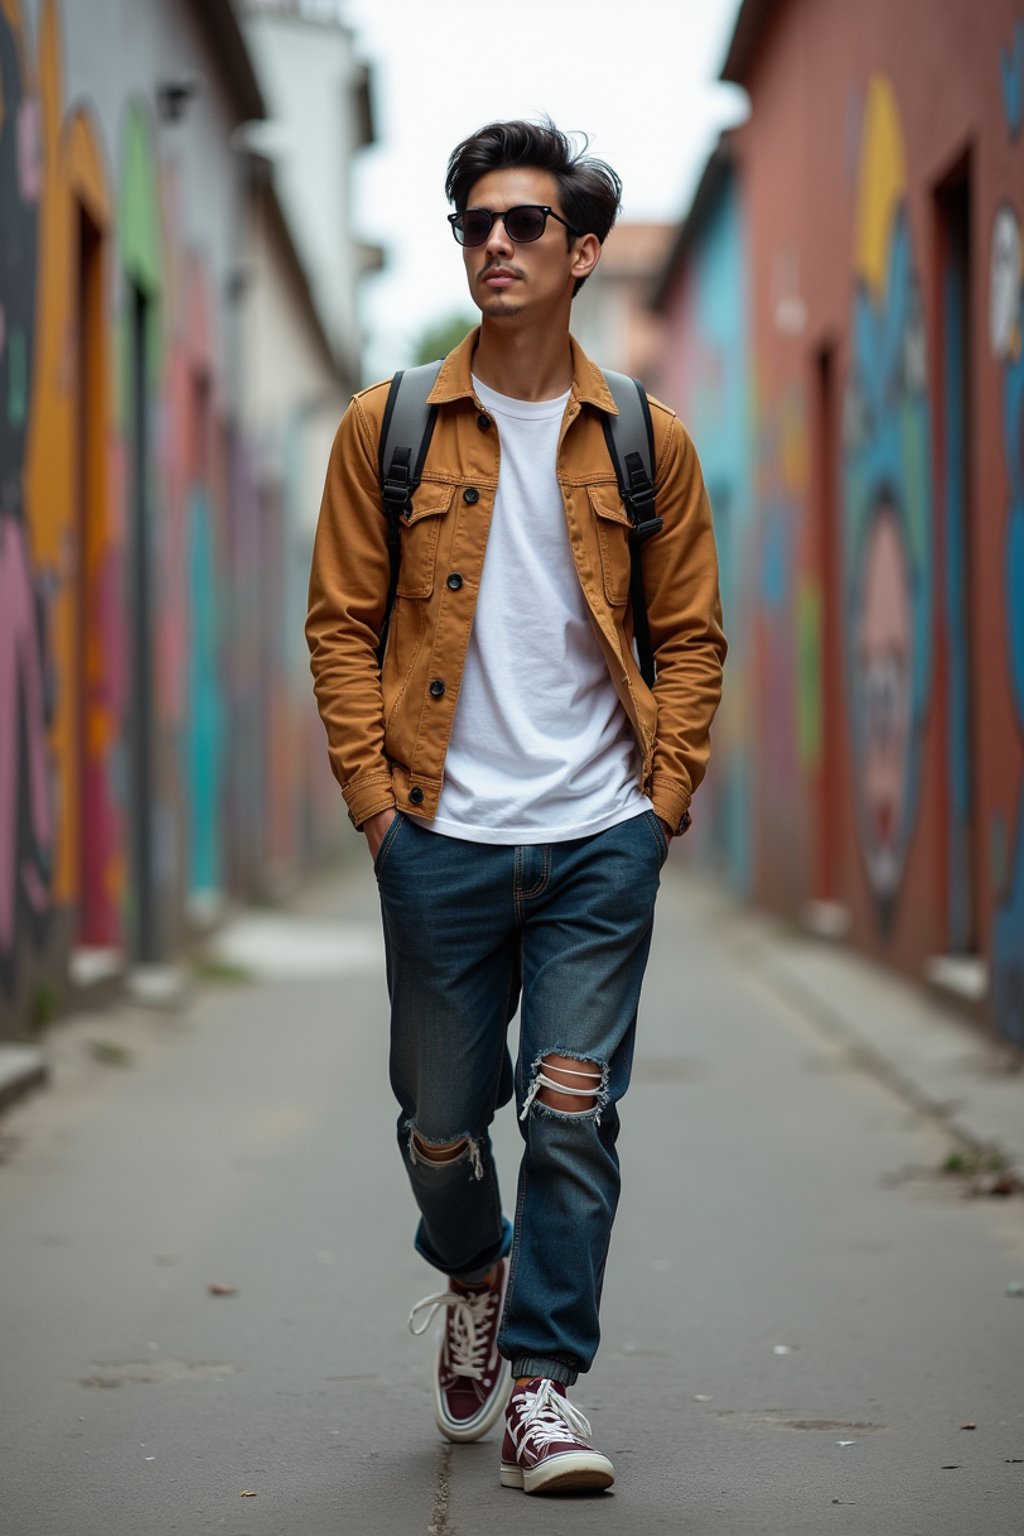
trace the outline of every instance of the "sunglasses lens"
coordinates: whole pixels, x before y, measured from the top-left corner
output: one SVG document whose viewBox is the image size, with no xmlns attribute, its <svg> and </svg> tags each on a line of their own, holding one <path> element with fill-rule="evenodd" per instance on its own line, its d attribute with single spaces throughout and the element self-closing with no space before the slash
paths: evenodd
<svg viewBox="0 0 1024 1536">
<path fill-rule="evenodd" d="M 485 211 L 466 211 L 455 226 L 463 245 L 471 247 L 483 244 L 487 239 L 491 229 L 492 221 L 490 214 Z"/>
<path fill-rule="evenodd" d="M 546 215 L 542 207 L 536 206 L 522 206 L 509 211 L 505 219 L 507 233 L 514 242 L 525 243 L 539 239 L 544 231 L 546 223 Z"/>
</svg>

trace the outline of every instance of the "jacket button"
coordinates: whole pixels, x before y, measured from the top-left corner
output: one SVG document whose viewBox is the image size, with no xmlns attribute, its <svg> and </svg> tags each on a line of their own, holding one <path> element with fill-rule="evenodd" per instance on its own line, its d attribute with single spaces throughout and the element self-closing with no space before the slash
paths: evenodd
<svg viewBox="0 0 1024 1536">
<path fill-rule="evenodd" d="M 455 591 L 459 590 L 463 584 L 463 579 L 460 573 L 454 572 L 448 576 L 446 585 L 450 590 Z"/>
<path fill-rule="evenodd" d="M 437 698 L 441 698 L 445 692 L 445 683 L 440 679 L 433 679 L 429 685 L 429 692 L 432 697 Z"/>
<path fill-rule="evenodd" d="M 424 796 L 424 790 L 418 785 L 412 788 L 409 793 L 410 804 L 419 805 L 423 802 Z"/>
<path fill-rule="evenodd" d="M 473 505 L 477 503 L 480 498 L 480 491 L 475 487 L 470 486 L 465 489 L 463 493 L 463 499 L 466 504 Z"/>
<path fill-rule="evenodd" d="M 492 424 L 491 419 L 485 414 L 481 413 L 477 419 L 477 424 L 481 431 L 485 431 L 489 430 Z"/>
</svg>

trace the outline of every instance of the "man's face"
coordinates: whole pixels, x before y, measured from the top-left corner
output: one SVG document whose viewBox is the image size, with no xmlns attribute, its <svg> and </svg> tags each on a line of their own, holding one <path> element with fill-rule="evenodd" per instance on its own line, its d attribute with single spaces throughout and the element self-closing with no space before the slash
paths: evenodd
<svg viewBox="0 0 1024 1536">
<path fill-rule="evenodd" d="M 594 261 L 580 255 L 580 245 L 557 220 L 550 218 L 539 240 L 519 245 L 509 239 L 502 220 L 495 220 L 485 244 L 462 250 L 471 295 L 485 317 L 498 318 L 556 310 L 570 300 L 575 279 L 590 269 Z M 484 208 L 496 213 L 524 204 L 547 205 L 564 217 L 554 176 L 528 167 L 503 169 L 485 174 L 472 186 L 466 208 Z"/>
<path fill-rule="evenodd" d="M 886 503 L 875 519 L 865 550 L 863 580 L 857 630 L 857 657 L 864 725 L 860 791 L 866 816 L 866 854 L 874 888 L 881 897 L 893 896 L 898 886 L 904 848 L 905 789 L 911 741 L 912 616 L 910 610 L 907 562 L 895 510 Z"/>
</svg>

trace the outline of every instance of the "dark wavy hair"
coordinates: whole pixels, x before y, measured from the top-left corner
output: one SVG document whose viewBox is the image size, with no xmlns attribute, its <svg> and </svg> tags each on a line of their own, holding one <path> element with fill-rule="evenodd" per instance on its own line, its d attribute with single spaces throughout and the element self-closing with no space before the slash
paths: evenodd
<svg viewBox="0 0 1024 1536">
<path fill-rule="evenodd" d="M 490 123 L 459 143 L 449 157 L 445 186 L 446 196 L 458 211 L 464 211 L 473 185 L 488 172 L 514 167 L 527 167 L 551 174 L 558 186 L 562 214 L 579 234 L 594 233 L 603 244 L 619 213 L 622 184 L 616 172 L 605 162 L 585 154 L 589 141 L 585 134 L 580 147 L 548 118 L 538 123 L 520 120 Z M 577 279 L 574 296 L 586 279 Z M 570 245 L 573 237 L 566 231 Z"/>
</svg>

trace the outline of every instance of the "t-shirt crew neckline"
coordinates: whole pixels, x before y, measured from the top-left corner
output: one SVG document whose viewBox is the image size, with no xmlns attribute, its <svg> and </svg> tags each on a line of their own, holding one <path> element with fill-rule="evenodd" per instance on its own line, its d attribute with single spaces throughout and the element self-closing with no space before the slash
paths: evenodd
<svg viewBox="0 0 1024 1536">
<path fill-rule="evenodd" d="M 539 401 L 527 401 L 501 394 L 485 384 L 474 374 L 471 379 L 481 404 L 496 414 L 523 420 L 545 420 L 563 413 L 571 393 L 571 387 L 557 397 Z"/>
</svg>

